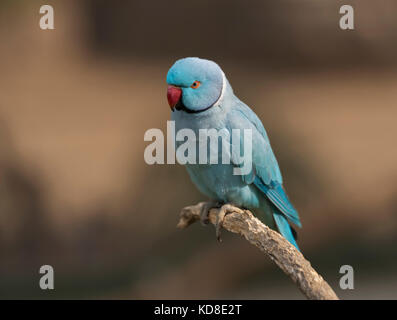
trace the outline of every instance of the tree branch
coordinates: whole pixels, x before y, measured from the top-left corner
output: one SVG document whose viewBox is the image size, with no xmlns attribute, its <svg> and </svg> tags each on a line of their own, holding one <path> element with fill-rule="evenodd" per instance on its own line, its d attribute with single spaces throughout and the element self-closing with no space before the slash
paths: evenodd
<svg viewBox="0 0 397 320">
<path fill-rule="evenodd" d="M 223 224 L 223 228 L 231 232 L 239 234 L 270 257 L 283 272 L 291 278 L 301 291 L 308 299 L 317 300 L 338 300 L 338 297 L 325 280 L 313 269 L 311 265 L 298 250 L 277 232 L 264 225 L 260 220 L 253 216 L 250 211 L 244 209 L 243 213 L 232 212 L 225 217 Z M 201 202 L 196 205 L 186 207 L 181 210 L 179 222 L 177 228 L 185 228 L 199 220 L 202 207 L 207 203 Z M 211 209 L 209 216 L 210 222 L 215 225 L 217 214 L 220 209 Z"/>
</svg>

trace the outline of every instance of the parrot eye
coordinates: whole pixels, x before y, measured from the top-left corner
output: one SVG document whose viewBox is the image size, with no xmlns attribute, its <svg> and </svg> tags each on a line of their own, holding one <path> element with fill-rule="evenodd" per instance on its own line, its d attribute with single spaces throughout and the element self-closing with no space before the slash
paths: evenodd
<svg viewBox="0 0 397 320">
<path fill-rule="evenodd" d="M 192 85 L 190 87 L 194 89 L 196 89 L 201 85 L 200 81 L 194 81 Z"/>
</svg>

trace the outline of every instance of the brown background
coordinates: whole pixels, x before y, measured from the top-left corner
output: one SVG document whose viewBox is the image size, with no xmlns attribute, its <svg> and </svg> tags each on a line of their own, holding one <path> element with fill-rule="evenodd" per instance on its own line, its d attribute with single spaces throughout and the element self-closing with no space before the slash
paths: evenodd
<svg viewBox="0 0 397 320">
<path fill-rule="evenodd" d="M 299 244 L 305 255 L 342 298 L 397 298 L 397 253 L 395 247 L 397 236 L 397 152 L 396 148 L 397 88 L 396 56 L 397 52 L 397 5 L 394 0 L 372 1 L 253 1 L 88 1 L 1 1 L 0 9 L 0 298 L 303 298 L 299 291 L 265 256 L 236 236 L 225 233 L 222 245 L 216 242 L 213 228 L 196 225 L 187 231 L 175 230 L 180 208 L 204 199 L 192 185 L 183 167 L 168 165 L 148 166 L 143 159 L 145 131 L 151 128 L 165 129 L 170 112 L 165 97 L 167 70 L 178 57 L 195 56 L 212 59 L 221 65 L 238 96 L 253 108 L 265 124 L 283 173 L 286 187 L 302 218 L 303 228 L 299 233 Z M 355 31 L 342 31 L 339 27 L 339 9 L 342 4 L 352 4 L 355 10 Z M 55 9 L 55 31 L 42 31 L 39 27 L 39 7 L 50 3 Z M 55 268 L 55 291 L 39 290 L 39 267 L 46 263 Z M 339 267 L 345 264 L 353 265 L 355 272 L 355 290 L 339 290 Z"/>
</svg>

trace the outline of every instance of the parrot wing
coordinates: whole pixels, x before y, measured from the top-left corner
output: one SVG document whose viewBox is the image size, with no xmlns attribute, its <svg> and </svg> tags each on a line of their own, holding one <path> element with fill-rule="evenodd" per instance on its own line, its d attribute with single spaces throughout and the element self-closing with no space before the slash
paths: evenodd
<svg viewBox="0 0 397 320">
<path fill-rule="evenodd" d="M 301 225 L 298 213 L 289 200 L 282 186 L 282 176 L 277 161 L 273 152 L 265 129 L 262 123 L 255 113 L 250 108 L 240 101 L 229 111 L 229 129 L 240 129 L 240 153 L 244 148 L 244 140 L 242 135 L 244 129 L 252 129 L 252 169 L 250 173 L 242 176 L 242 179 L 248 184 L 254 183 L 257 188 L 262 191 L 278 210 L 288 218 L 293 223 L 300 227 Z M 239 155 L 235 154 L 235 150 L 232 150 L 232 162 L 237 166 L 241 166 L 237 160 Z"/>
</svg>

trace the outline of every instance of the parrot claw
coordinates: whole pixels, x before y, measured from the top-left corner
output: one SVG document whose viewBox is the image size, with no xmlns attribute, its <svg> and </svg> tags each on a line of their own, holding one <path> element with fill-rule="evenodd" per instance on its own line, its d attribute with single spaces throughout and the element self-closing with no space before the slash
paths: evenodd
<svg viewBox="0 0 397 320">
<path fill-rule="evenodd" d="M 200 220 L 202 224 L 203 225 L 207 225 L 209 222 L 209 213 L 212 208 L 219 208 L 221 207 L 221 203 L 215 201 L 211 201 L 204 204 L 201 210 L 200 216 Z"/>
<path fill-rule="evenodd" d="M 237 208 L 234 206 L 230 204 L 224 204 L 220 209 L 217 216 L 216 225 L 216 236 L 218 241 L 221 242 L 222 242 L 221 235 L 221 229 L 223 225 L 224 219 L 227 214 L 234 212 L 242 213 L 245 212 L 241 209 Z"/>
</svg>

